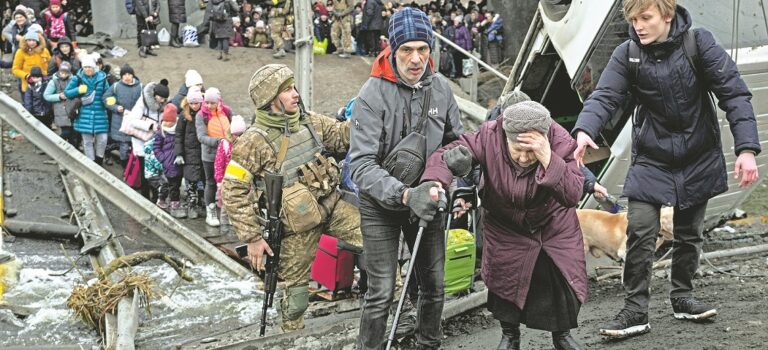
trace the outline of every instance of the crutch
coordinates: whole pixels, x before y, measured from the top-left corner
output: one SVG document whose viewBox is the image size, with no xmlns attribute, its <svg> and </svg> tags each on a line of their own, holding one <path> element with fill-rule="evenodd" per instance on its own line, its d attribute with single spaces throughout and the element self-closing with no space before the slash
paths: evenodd
<svg viewBox="0 0 768 350">
<path fill-rule="evenodd" d="M 424 229 L 428 226 L 428 222 L 420 218 L 419 224 L 419 228 L 416 236 L 411 255 L 406 276 L 403 282 L 403 287 L 401 291 L 400 297 L 392 325 L 386 348 L 386 350 L 390 350 L 395 337 L 395 335 L 400 316 L 407 291 L 407 287 L 412 273 Z M 447 208 L 447 200 L 444 192 L 441 191 L 437 193 L 439 197 L 438 202 L 438 212 L 444 212 Z"/>
</svg>

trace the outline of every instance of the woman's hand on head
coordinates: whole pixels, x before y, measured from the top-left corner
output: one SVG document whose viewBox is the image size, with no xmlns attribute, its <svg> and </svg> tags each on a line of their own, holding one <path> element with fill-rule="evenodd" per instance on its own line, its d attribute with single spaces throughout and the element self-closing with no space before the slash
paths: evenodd
<svg viewBox="0 0 768 350">
<path fill-rule="evenodd" d="M 549 142 L 546 136 L 539 132 L 535 131 L 529 131 L 518 135 L 517 141 L 523 149 L 531 151 L 545 169 L 548 167 L 551 157 L 551 150 Z"/>
</svg>

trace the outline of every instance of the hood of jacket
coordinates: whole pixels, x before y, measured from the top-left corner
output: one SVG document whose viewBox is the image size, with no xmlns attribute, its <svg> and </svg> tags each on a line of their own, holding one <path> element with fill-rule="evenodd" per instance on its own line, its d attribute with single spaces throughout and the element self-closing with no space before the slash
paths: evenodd
<svg viewBox="0 0 768 350">
<path fill-rule="evenodd" d="M 132 87 L 141 84 L 141 82 L 138 78 L 134 76 L 133 82 L 130 84 L 126 84 L 122 79 L 118 80 L 118 83 L 123 86 L 130 87 Z"/>
<path fill-rule="evenodd" d="M 37 34 L 38 38 L 38 45 L 30 51 L 27 45 L 26 40 L 21 40 L 19 43 L 19 48 L 25 52 L 40 53 L 45 49 L 46 49 L 46 39 L 43 34 L 42 35 L 39 31 Z"/>
<path fill-rule="evenodd" d="M 142 96 L 144 100 L 145 108 L 149 111 L 156 111 L 161 114 L 163 106 L 157 102 L 154 98 L 154 87 L 159 83 L 155 82 L 149 82 L 143 89 Z"/>
<path fill-rule="evenodd" d="M 637 43 L 640 47 L 655 58 L 662 58 L 667 56 L 678 47 L 682 44 L 683 37 L 684 33 L 690 29 L 692 25 L 692 20 L 690 14 L 686 9 L 679 5 L 676 6 L 675 16 L 670 24 L 670 30 L 667 39 L 662 42 L 656 42 L 646 45 L 642 45 L 638 36 L 634 28 L 630 24 L 629 33 L 630 39 Z"/>
<path fill-rule="evenodd" d="M 391 51 L 391 47 L 388 47 L 378 55 L 372 65 L 370 76 L 406 86 L 410 88 L 417 88 L 428 85 L 430 84 L 433 76 L 434 65 L 431 56 L 428 61 L 428 68 L 422 76 L 417 86 L 409 84 L 400 78 L 399 74 L 395 68 L 395 58 Z"/>
</svg>

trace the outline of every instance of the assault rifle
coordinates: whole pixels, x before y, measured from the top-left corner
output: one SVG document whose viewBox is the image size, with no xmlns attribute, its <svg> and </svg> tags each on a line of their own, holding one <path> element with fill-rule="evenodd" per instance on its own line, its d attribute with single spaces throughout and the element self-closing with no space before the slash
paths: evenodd
<svg viewBox="0 0 768 350">
<path fill-rule="evenodd" d="M 280 262 L 281 242 L 284 236 L 283 227 L 280 217 L 282 200 L 283 174 L 267 173 L 264 178 L 265 184 L 265 193 L 267 201 L 267 223 L 266 227 L 263 231 L 263 237 L 273 252 L 273 256 L 267 255 L 266 260 L 265 270 L 263 278 L 265 290 L 261 319 L 260 334 L 261 338 L 265 335 L 266 321 L 268 308 L 272 306 L 277 283 L 277 276 Z"/>
</svg>

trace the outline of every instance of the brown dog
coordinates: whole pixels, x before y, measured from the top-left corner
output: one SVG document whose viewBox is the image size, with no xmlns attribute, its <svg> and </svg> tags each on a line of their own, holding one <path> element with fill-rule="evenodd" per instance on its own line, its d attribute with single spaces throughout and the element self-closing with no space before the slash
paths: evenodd
<svg viewBox="0 0 768 350">
<path fill-rule="evenodd" d="M 627 213 L 623 212 L 614 214 L 606 211 L 587 209 L 576 209 L 583 235 L 585 253 L 590 252 L 594 257 L 599 258 L 602 252 L 615 261 L 623 261 L 626 255 L 627 227 Z M 673 207 L 667 207 L 661 209 L 660 221 L 661 227 L 656 244 L 657 250 L 665 240 L 671 240 L 673 237 Z"/>
</svg>

